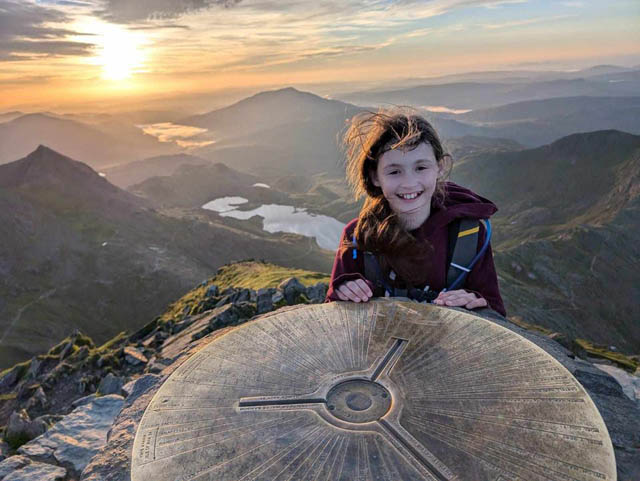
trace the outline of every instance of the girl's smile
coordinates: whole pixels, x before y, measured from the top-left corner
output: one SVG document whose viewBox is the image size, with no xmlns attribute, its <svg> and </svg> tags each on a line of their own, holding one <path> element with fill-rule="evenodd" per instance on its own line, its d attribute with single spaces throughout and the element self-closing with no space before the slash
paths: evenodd
<svg viewBox="0 0 640 481">
<path fill-rule="evenodd" d="M 376 169 L 370 173 L 373 184 L 381 189 L 391 208 L 398 216 L 406 229 L 413 230 L 420 226 L 429 216 L 432 196 L 435 190 L 437 178 L 440 172 L 433 149 L 428 143 L 422 143 L 411 150 L 389 150 L 380 156 Z"/>
</svg>

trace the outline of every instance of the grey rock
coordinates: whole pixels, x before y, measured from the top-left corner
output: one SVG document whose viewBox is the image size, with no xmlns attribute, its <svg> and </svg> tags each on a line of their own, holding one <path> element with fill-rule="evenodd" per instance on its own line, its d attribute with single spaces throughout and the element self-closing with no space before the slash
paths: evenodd
<svg viewBox="0 0 640 481">
<path fill-rule="evenodd" d="M 58 463 L 72 467 L 75 472 L 81 473 L 90 460 L 106 442 L 109 429 L 114 419 L 122 407 L 125 399 L 115 394 L 96 398 L 77 408 L 42 435 L 21 447 L 18 452 L 22 454 L 42 457 L 53 456 Z"/>
<path fill-rule="evenodd" d="M 10 449 L 9 445 L 5 442 L 0 440 L 0 461 L 1 461 L 8 457 Z M 1 480 L 1 475 L 0 478 Z"/>
<path fill-rule="evenodd" d="M 123 408 L 113 424 L 108 437 L 108 442 L 92 460 L 83 471 L 80 480 L 85 481 L 130 481 L 130 469 L 131 453 L 136 427 L 153 395 L 165 377 L 151 374 L 147 374 L 128 384 L 133 384 L 131 392 L 125 401 Z"/>
<path fill-rule="evenodd" d="M 42 366 L 43 362 L 36 357 L 32 357 L 29 369 L 27 373 L 27 377 L 32 379 L 37 377 L 40 373 L 40 370 Z"/>
<path fill-rule="evenodd" d="M 24 456 L 16 455 L 17 456 L 12 456 L 0 462 L 0 479 L 2 479 L 9 474 L 31 463 L 30 459 Z"/>
<path fill-rule="evenodd" d="M 17 383 L 20 370 L 20 366 L 16 365 L 10 370 L 0 378 L 0 390 L 6 390 L 11 388 Z"/>
<path fill-rule="evenodd" d="M 231 324 L 238 320 L 238 316 L 236 307 L 232 304 L 227 304 L 217 309 L 216 315 L 211 318 L 209 322 L 209 325 L 212 330 L 221 328 Z"/>
<path fill-rule="evenodd" d="M 71 354 L 73 346 L 73 342 L 72 341 L 68 341 L 65 345 L 61 351 L 60 356 L 60 360 L 64 360 L 69 354 Z"/>
<path fill-rule="evenodd" d="M 219 292 L 219 289 L 217 285 L 212 285 L 210 286 L 209 286 L 205 294 L 205 297 L 209 298 L 210 297 L 214 297 L 218 296 Z"/>
<path fill-rule="evenodd" d="M 112 373 L 108 373 L 101 381 L 98 387 L 98 391 L 103 395 L 114 394 L 120 394 L 125 380 L 121 377 L 116 376 Z"/>
<path fill-rule="evenodd" d="M 257 297 L 256 301 L 257 309 L 257 314 L 265 313 L 273 310 L 273 304 L 272 297 L 276 290 L 272 288 L 262 288 L 257 291 Z"/>
<path fill-rule="evenodd" d="M 44 463 L 33 461 L 27 457 L 18 455 L 10 457 L 0 463 L 0 478 L 4 481 L 31 481 L 35 480 L 42 481 L 55 481 L 64 480 L 68 471 L 64 468 Z"/>
<path fill-rule="evenodd" d="M 282 292 L 278 290 L 276 290 L 276 291 L 272 296 L 272 304 L 275 305 L 282 301 L 284 298 L 284 296 Z"/>
<path fill-rule="evenodd" d="M 305 287 L 299 282 L 297 278 L 292 277 L 283 281 L 277 288 L 282 291 L 288 305 L 292 305 L 296 303 L 296 300 L 299 294 L 305 293 Z"/>
<path fill-rule="evenodd" d="M 306 296 L 310 299 L 312 303 L 320 303 L 324 302 L 326 295 L 327 287 L 328 286 L 324 283 L 319 282 L 313 286 L 306 287 Z"/>
<path fill-rule="evenodd" d="M 640 377 L 637 375 L 631 374 L 623 369 L 611 365 L 601 364 L 595 364 L 596 367 L 611 376 L 619 383 L 625 394 L 629 399 L 635 402 L 640 408 Z"/>
<path fill-rule="evenodd" d="M 148 360 L 142 353 L 140 350 L 132 346 L 126 346 L 123 351 L 124 356 L 127 363 L 134 365 L 147 364 Z"/>
<path fill-rule="evenodd" d="M 73 401 L 71 405 L 74 409 L 78 407 L 88 403 L 98 397 L 97 393 L 93 393 L 93 394 L 86 396 L 80 398 Z"/>
<path fill-rule="evenodd" d="M 49 402 L 45 393 L 41 385 L 32 396 L 28 400 L 26 404 L 26 409 L 29 410 L 38 407 L 44 409 L 49 406 Z"/>
<path fill-rule="evenodd" d="M 230 303 L 231 301 L 231 296 L 229 295 L 225 295 L 216 303 L 215 307 L 217 308 Z"/>
<path fill-rule="evenodd" d="M 13 472 L 11 476 L 5 477 L 3 481 L 31 481 L 35 480 L 42 481 L 59 481 L 65 479 L 67 472 L 65 468 L 44 463 L 38 462 L 32 462 L 18 470 Z"/>
<path fill-rule="evenodd" d="M 243 302 L 247 302 L 251 300 L 251 290 L 249 289 L 244 288 L 237 290 L 232 296 L 231 294 L 230 300 L 232 303 Z"/>
<path fill-rule="evenodd" d="M 13 445 L 19 445 L 31 440 L 43 434 L 47 430 L 48 426 L 43 420 L 31 420 L 26 410 L 23 409 L 17 412 L 13 412 L 10 417 L 6 428 L 5 437 L 6 441 Z"/>
<path fill-rule="evenodd" d="M 126 397 L 130 396 L 131 393 L 137 380 L 138 379 L 127 382 L 123 387 L 122 390 L 123 395 Z"/>
</svg>

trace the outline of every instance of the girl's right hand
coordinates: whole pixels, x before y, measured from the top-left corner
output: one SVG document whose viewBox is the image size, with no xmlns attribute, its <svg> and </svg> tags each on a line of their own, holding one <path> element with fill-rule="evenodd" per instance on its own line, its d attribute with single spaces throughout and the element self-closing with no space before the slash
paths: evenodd
<svg viewBox="0 0 640 481">
<path fill-rule="evenodd" d="M 338 298 L 343 301 L 362 302 L 368 301 L 373 295 L 372 291 L 366 282 L 360 278 L 353 281 L 348 281 L 340 285 L 336 291 Z"/>
</svg>

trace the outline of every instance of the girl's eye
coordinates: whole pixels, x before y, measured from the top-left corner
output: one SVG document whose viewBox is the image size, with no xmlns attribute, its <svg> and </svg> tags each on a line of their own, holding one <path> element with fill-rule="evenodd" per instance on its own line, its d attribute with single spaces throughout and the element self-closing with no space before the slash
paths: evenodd
<svg viewBox="0 0 640 481">
<path fill-rule="evenodd" d="M 422 170 L 426 170 L 430 167 L 426 166 L 419 166 L 418 165 L 417 170 L 421 171 Z"/>
<path fill-rule="evenodd" d="M 395 175 L 399 173 L 399 171 L 397 170 L 392 170 L 394 171 L 390 171 L 386 174 L 389 175 Z"/>
</svg>

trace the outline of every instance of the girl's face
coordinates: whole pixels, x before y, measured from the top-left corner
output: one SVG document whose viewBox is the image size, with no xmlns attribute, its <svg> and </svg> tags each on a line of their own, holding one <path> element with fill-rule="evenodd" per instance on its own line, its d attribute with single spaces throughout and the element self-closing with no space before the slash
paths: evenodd
<svg viewBox="0 0 640 481">
<path fill-rule="evenodd" d="M 429 216 L 430 212 L 431 200 L 435 190 L 437 178 L 441 174 L 432 146 L 426 143 L 421 143 L 412 150 L 391 150 L 386 152 L 379 158 L 376 169 L 370 172 L 372 182 L 375 186 L 380 187 L 391 208 L 395 212 L 406 229 L 411 230 L 418 228 Z"/>
</svg>

